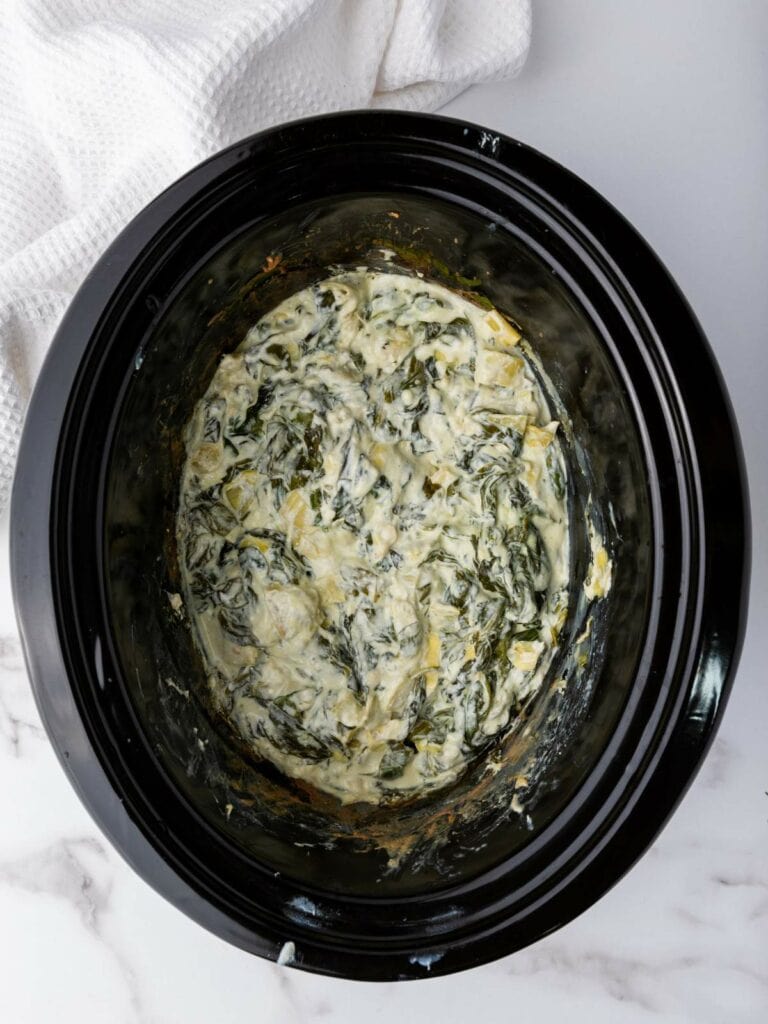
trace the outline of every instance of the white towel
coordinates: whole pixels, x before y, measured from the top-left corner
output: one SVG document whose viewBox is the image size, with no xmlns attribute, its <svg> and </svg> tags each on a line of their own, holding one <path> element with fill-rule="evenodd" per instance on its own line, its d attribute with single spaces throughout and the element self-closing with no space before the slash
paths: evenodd
<svg viewBox="0 0 768 1024">
<path fill-rule="evenodd" d="M 524 64 L 530 40 L 530 0 L 1 0 L 0 5 L 0 510 L 7 502 L 25 404 L 52 335 L 75 290 L 101 252 L 136 212 L 177 177 L 222 147 L 272 124 L 315 113 L 370 106 L 433 110 L 473 83 L 514 75 Z"/>
</svg>

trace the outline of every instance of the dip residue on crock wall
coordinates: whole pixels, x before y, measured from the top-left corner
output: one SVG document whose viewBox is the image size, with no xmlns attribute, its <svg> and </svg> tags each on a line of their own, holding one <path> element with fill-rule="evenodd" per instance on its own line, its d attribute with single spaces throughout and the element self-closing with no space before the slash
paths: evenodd
<svg viewBox="0 0 768 1024">
<path fill-rule="evenodd" d="M 514 724 L 496 735 L 481 759 L 484 769 L 468 787 L 448 787 L 433 797 L 427 825 L 417 835 L 407 828 L 408 808 L 413 801 L 405 799 L 402 821 L 394 806 L 386 820 L 356 812 L 363 804 L 351 804 L 351 816 L 312 785 L 307 791 L 323 822 L 320 836 L 304 832 L 308 846 L 343 841 L 364 850 L 373 846 L 388 852 L 387 870 L 399 871 L 407 861 L 417 870 L 419 863 L 438 863 L 442 847 L 456 824 L 476 822 L 478 843 L 482 845 L 484 833 L 501 814 L 519 816 L 533 828 L 529 813 L 529 798 L 537 792 L 555 755 L 555 749 L 539 750 L 538 735 L 541 730 L 553 733 L 563 712 L 577 716 L 589 700 L 589 678 L 601 656 L 604 640 L 602 629 L 583 628 L 592 610 L 600 622 L 596 610 L 601 598 L 590 587 L 596 553 L 602 548 L 605 553 L 604 569 L 610 587 L 611 562 L 608 543 L 595 545 L 594 539 L 604 535 L 607 527 L 600 512 L 588 502 L 585 510 L 591 547 L 581 568 L 580 583 L 569 580 L 568 622 L 563 628 L 549 672 L 540 684 L 548 694 L 546 718 L 542 718 L 532 694 L 516 706 Z M 574 445 L 567 413 L 533 350 L 513 323 L 496 314 L 509 329 L 508 342 L 533 370 L 536 381 L 546 383 L 545 405 L 551 422 L 560 421 L 556 437 L 568 467 L 589 476 L 586 454 Z M 211 781 L 219 776 L 231 800 L 221 807 L 228 821 L 233 813 L 250 817 L 253 800 L 220 774 L 225 767 L 210 763 L 202 771 Z M 405 274 L 422 284 L 425 276 L 409 253 L 381 252 L 379 260 L 367 260 L 387 273 Z M 292 816 L 292 798 L 277 785 L 266 781 L 263 797 L 276 813 Z M 482 296 L 475 307 L 469 281 L 459 278 L 447 294 L 470 300 L 475 317 L 493 312 Z M 206 760 L 205 750 L 194 755 L 199 769 Z M 173 609 L 189 624 L 186 607 Z M 577 560 L 572 549 L 570 563 L 571 577 Z M 392 259 L 404 261 L 409 266 L 390 266 Z M 175 607 L 180 598 L 170 595 Z"/>
</svg>

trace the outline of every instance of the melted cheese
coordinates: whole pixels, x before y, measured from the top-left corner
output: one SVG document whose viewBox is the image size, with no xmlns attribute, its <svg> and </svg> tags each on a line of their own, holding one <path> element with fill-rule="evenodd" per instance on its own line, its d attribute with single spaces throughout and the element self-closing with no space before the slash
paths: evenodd
<svg viewBox="0 0 768 1024">
<path fill-rule="evenodd" d="M 569 532 L 564 494 L 565 469 L 557 433 L 518 331 L 496 311 L 484 311 L 442 287 L 409 276 L 360 270 L 336 275 L 291 297 L 257 323 L 236 352 L 224 358 L 188 427 L 178 523 L 184 598 L 209 677 L 212 699 L 255 754 L 346 802 L 372 802 L 416 795 L 452 782 L 509 722 L 545 676 L 566 614 Z"/>
<path fill-rule="evenodd" d="M 612 582 L 613 565 L 604 546 L 602 538 L 595 528 L 594 524 L 589 517 L 587 522 L 590 541 L 591 559 L 586 579 L 584 585 L 584 593 L 588 600 L 593 600 L 605 597 L 611 588 Z"/>
</svg>

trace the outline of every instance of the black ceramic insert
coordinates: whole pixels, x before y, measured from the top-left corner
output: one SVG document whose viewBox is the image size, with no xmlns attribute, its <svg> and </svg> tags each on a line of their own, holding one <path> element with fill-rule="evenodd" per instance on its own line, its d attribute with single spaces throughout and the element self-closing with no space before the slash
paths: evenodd
<svg viewBox="0 0 768 1024">
<path fill-rule="evenodd" d="M 12 504 L 12 568 L 16 606 L 33 686 L 48 733 L 79 795 L 116 847 L 151 885 L 199 923 L 245 949 L 273 958 L 289 940 L 301 968 L 355 978 L 396 979 L 448 973 L 512 952 L 572 919 L 611 886 L 648 846 L 684 792 L 708 747 L 724 706 L 742 640 L 748 583 L 749 527 L 742 455 L 728 399 L 707 343 L 680 293 L 653 253 L 614 209 L 569 172 L 513 140 L 444 117 L 364 112 L 309 119 L 265 132 L 219 154 L 176 183 L 141 213 L 102 257 L 75 298 L 55 338 L 27 415 Z M 584 558 L 583 507 L 591 492 L 614 562 L 614 588 L 594 613 L 599 642 L 582 684 L 563 695 L 544 691 L 530 712 L 544 764 L 523 811 L 487 811 L 468 823 L 461 816 L 479 795 L 498 797 L 509 776 L 489 782 L 481 762 L 440 798 L 393 810 L 341 809 L 246 757 L 208 711 L 200 662 L 168 597 L 179 589 L 173 528 L 183 450 L 180 431 L 223 353 L 234 348 L 259 315 L 333 266 L 376 262 L 383 248 L 395 252 L 395 263 L 488 299 L 522 324 L 571 417 L 571 496 L 577 522 L 577 561 Z"/>
</svg>

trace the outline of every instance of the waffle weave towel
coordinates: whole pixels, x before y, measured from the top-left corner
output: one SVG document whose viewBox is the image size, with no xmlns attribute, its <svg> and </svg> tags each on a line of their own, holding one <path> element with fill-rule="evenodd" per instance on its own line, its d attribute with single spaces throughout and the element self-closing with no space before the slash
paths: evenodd
<svg viewBox="0 0 768 1024">
<path fill-rule="evenodd" d="M 530 0 L 42 0 L 4 0 L 0 5 L 0 510 L 7 504 L 24 408 L 50 339 L 71 297 L 99 254 L 137 211 L 177 177 L 220 148 L 272 124 L 315 113 L 372 106 L 432 111 L 473 83 L 514 75 L 523 66 L 530 42 Z"/>
</svg>

